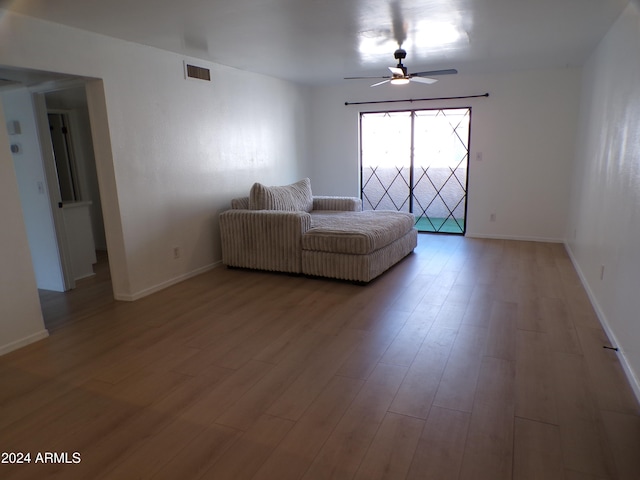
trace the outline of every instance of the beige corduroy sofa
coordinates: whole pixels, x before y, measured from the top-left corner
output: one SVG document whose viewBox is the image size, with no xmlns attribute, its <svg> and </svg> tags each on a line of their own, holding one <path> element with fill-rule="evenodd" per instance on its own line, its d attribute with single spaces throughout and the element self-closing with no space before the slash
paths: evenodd
<svg viewBox="0 0 640 480">
<path fill-rule="evenodd" d="M 232 199 L 231 209 L 220 214 L 222 261 L 226 266 L 294 273 L 334 278 L 366 283 L 378 276 L 412 252 L 417 244 L 417 232 L 414 227 L 414 216 L 408 213 L 387 211 L 362 211 L 361 200 L 353 197 L 312 196 L 309 178 L 290 185 L 275 187 L 267 187 L 259 183 L 254 184 L 248 197 Z"/>
</svg>

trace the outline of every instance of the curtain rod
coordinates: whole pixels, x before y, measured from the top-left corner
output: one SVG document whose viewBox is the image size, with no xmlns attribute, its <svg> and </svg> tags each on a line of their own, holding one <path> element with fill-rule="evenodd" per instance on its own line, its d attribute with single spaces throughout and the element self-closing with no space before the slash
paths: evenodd
<svg viewBox="0 0 640 480">
<path fill-rule="evenodd" d="M 446 97 L 424 98 L 416 99 L 394 100 L 373 101 L 363 102 L 345 102 L 345 106 L 354 105 L 376 104 L 389 103 L 395 103 L 412 102 L 423 101 L 446 100 L 451 100 L 464 99 L 485 97 L 489 97 L 489 93 L 478 95 L 461 96 L 453 97 Z"/>
</svg>

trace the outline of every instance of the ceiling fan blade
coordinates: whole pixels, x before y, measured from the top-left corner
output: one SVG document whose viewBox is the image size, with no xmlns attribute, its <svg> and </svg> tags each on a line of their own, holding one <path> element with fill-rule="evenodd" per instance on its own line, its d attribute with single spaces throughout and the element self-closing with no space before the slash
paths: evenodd
<svg viewBox="0 0 640 480">
<path fill-rule="evenodd" d="M 389 79 L 378 82 L 374 84 L 370 85 L 370 87 L 374 87 L 390 82 L 390 79 Z"/>
<path fill-rule="evenodd" d="M 388 67 L 389 69 L 392 73 L 394 77 L 404 77 L 405 75 L 405 73 L 401 68 L 397 67 Z"/>
<path fill-rule="evenodd" d="M 379 79 L 383 78 L 385 79 L 390 78 L 392 77 L 386 76 L 358 76 L 354 77 L 344 77 L 345 80 L 360 79 Z"/>
<path fill-rule="evenodd" d="M 416 82 L 426 84 L 432 84 L 437 82 L 437 79 L 430 78 L 426 77 L 420 77 L 412 76 L 409 81 Z"/>
<path fill-rule="evenodd" d="M 459 72 L 455 69 L 446 69 L 442 70 L 437 70 L 421 72 L 412 73 L 409 75 L 416 77 L 428 77 L 442 75 L 449 75 L 456 74 Z"/>
</svg>

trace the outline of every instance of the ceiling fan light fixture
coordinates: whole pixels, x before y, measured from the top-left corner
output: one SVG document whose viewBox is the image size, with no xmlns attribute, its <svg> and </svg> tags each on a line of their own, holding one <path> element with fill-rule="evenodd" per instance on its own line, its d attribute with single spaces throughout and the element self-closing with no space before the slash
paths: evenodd
<svg viewBox="0 0 640 480">
<path fill-rule="evenodd" d="M 409 83 L 410 81 L 410 79 L 405 77 L 401 77 L 397 78 L 392 78 L 389 82 L 393 85 L 405 85 Z"/>
</svg>

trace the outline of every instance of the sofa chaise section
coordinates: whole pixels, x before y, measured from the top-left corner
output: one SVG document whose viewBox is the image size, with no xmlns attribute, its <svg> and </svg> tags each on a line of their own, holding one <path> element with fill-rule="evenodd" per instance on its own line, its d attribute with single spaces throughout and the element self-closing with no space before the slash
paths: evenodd
<svg viewBox="0 0 640 480">
<path fill-rule="evenodd" d="M 312 227 L 302 236 L 302 271 L 308 275 L 330 277 L 362 282 L 368 282 L 378 276 L 405 257 L 417 246 L 417 232 L 414 227 L 414 216 L 408 213 L 385 211 L 364 211 L 352 216 L 335 212 L 319 212 L 312 217 Z"/>
</svg>

